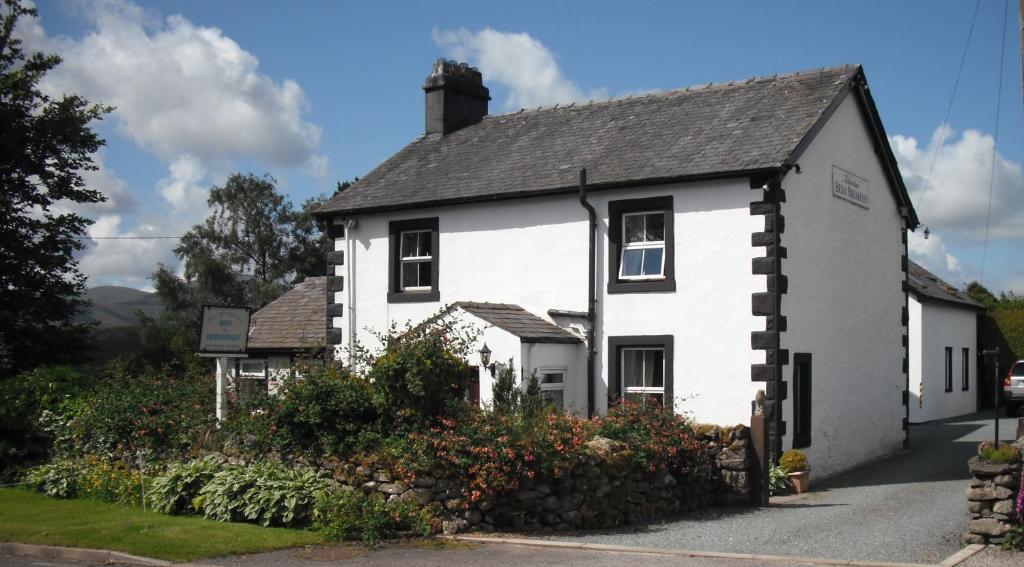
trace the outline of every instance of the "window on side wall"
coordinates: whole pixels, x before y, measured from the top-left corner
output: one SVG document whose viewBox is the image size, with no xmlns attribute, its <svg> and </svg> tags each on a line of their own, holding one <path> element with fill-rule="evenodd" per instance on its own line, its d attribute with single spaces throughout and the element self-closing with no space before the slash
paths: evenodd
<svg viewBox="0 0 1024 567">
<path fill-rule="evenodd" d="M 239 359 L 238 372 L 239 379 L 237 385 L 239 396 L 244 399 L 258 393 L 265 393 L 268 391 L 267 374 L 267 361 L 263 359 Z"/>
<path fill-rule="evenodd" d="M 953 347 L 945 347 L 945 392 L 952 392 L 953 388 Z"/>
<path fill-rule="evenodd" d="M 560 411 L 564 410 L 564 383 L 567 369 L 563 368 L 542 368 L 539 372 L 538 380 L 540 385 L 541 393 L 541 397 L 545 402 L 553 405 Z"/>
<path fill-rule="evenodd" d="M 621 399 L 643 404 L 654 403 L 671 407 L 673 399 L 673 339 L 671 335 L 648 336 L 609 337 L 609 395 L 611 404 Z"/>
<path fill-rule="evenodd" d="M 965 347 L 966 348 L 962 348 L 962 391 L 969 391 L 970 361 L 970 349 Z"/>
<path fill-rule="evenodd" d="M 609 202 L 609 256 L 608 293 L 675 291 L 674 268 L 674 229 L 672 196 L 640 199 L 615 201 Z"/>
<path fill-rule="evenodd" d="M 438 280 L 438 218 L 434 218 L 392 221 L 389 226 L 389 280 L 388 301 L 392 303 L 439 301 Z"/>
</svg>

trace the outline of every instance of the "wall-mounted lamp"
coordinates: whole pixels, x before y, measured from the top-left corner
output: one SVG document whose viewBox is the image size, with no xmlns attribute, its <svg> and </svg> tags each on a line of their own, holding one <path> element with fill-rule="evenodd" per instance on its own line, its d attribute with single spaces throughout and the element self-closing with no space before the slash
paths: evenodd
<svg viewBox="0 0 1024 567">
<path fill-rule="evenodd" d="M 924 239 L 926 240 L 928 239 L 930 235 L 930 230 L 929 228 L 926 224 L 923 233 Z"/>
<path fill-rule="evenodd" d="M 480 360 L 483 367 L 487 369 L 493 377 L 495 371 L 495 365 L 491 363 L 491 354 L 492 352 L 485 343 L 479 351 L 480 356 Z"/>
</svg>

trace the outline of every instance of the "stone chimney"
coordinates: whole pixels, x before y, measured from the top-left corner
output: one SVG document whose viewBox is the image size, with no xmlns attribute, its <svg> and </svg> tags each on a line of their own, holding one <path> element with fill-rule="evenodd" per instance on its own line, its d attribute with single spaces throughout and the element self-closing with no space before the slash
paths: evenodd
<svg viewBox="0 0 1024 567">
<path fill-rule="evenodd" d="M 489 90 L 483 85 L 481 72 L 463 63 L 439 59 L 433 65 L 432 72 L 427 78 L 423 87 L 425 94 L 425 125 L 427 134 L 447 134 L 464 127 L 480 122 L 488 112 Z"/>
</svg>

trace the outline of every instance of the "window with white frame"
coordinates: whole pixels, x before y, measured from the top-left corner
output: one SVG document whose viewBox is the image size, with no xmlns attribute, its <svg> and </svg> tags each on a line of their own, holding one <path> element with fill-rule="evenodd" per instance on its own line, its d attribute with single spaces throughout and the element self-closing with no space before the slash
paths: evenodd
<svg viewBox="0 0 1024 567">
<path fill-rule="evenodd" d="M 262 359 L 240 359 L 238 367 L 238 372 L 240 380 L 237 381 L 237 387 L 239 396 L 244 399 L 256 394 L 262 393 L 266 393 L 268 389 L 266 360 Z"/>
<path fill-rule="evenodd" d="M 663 279 L 665 272 L 665 211 L 646 211 L 646 212 L 624 213 L 622 217 L 622 243 L 619 278 L 623 280 Z"/>
<path fill-rule="evenodd" d="M 246 379 L 266 379 L 266 365 L 265 361 L 260 359 L 246 360 L 241 360 L 239 365 L 240 377 Z"/>
<path fill-rule="evenodd" d="M 432 264 L 433 260 L 432 245 L 432 230 L 411 230 L 400 232 L 400 290 L 404 292 L 415 291 L 428 291 L 432 289 Z"/>
<path fill-rule="evenodd" d="M 663 405 L 665 397 L 665 352 L 663 348 L 623 348 L 621 352 L 621 367 L 620 371 L 622 392 L 625 399 L 638 402 L 644 404 L 653 401 Z"/>
<path fill-rule="evenodd" d="M 541 397 L 545 402 L 553 405 L 560 411 L 564 409 L 564 383 L 567 369 L 563 368 L 542 368 L 539 373 L 539 381 L 541 392 Z"/>
</svg>

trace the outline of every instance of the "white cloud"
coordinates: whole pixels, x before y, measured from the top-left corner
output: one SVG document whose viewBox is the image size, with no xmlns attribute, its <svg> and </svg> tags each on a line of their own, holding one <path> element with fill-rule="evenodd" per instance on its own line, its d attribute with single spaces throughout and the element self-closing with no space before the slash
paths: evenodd
<svg viewBox="0 0 1024 567">
<path fill-rule="evenodd" d="M 989 181 L 992 170 L 994 141 L 992 136 L 968 129 L 959 136 L 949 125 L 943 125 L 935 131 L 927 147 L 919 148 L 917 139 L 898 135 L 892 136 L 890 140 L 902 174 L 922 222 L 934 231 L 941 231 L 951 238 L 977 241 L 984 238 L 986 219 L 989 203 Z M 991 206 L 991 239 L 1011 239 L 1024 238 L 1024 215 L 1019 214 L 1024 208 L 1024 177 L 1020 163 L 1011 161 L 996 153 L 995 172 Z M 934 155 L 934 166 L 929 177 L 929 168 Z"/>
<path fill-rule="evenodd" d="M 608 98 L 608 92 L 602 88 L 586 94 L 564 75 L 554 55 L 547 47 L 527 33 L 507 33 L 488 28 L 474 32 L 461 28 L 455 31 L 433 30 L 433 40 L 449 57 L 476 65 L 484 75 L 485 81 L 500 84 L 508 88 L 509 94 L 505 105 L 507 109 L 530 108 L 577 101 Z"/>
<path fill-rule="evenodd" d="M 944 280 L 958 287 L 964 284 L 966 277 L 964 270 L 959 260 L 948 250 L 942 237 L 933 231 L 928 238 L 924 237 L 923 230 L 919 230 L 909 233 L 908 244 L 909 252 L 913 260 Z"/>
<path fill-rule="evenodd" d="M 119 0 L 96 0 L 84 10 L 94 29 L 80 39 L 62 37 L 41 41 L 38 22 L 25 22 L 26 44 L 60 54 L 65 62 L 47 76 L 43 86 L 50 93 L 74 92 L 115 107 L 114 115 L 122 132 L 146 150 L 166 161 L 187 153 L 208 160 L 253 158 L 282 166 L 299 166 L 315 155 L 321 136 L 321 129 L 304 118 L 308 105 L 302 88 L 292 80 L 277 82 L 258 71 L 259 60 L 217 29 L 196 25 L 178 14 L 161 21 L 150 16 L 133 3 Z"/>
</svg>

